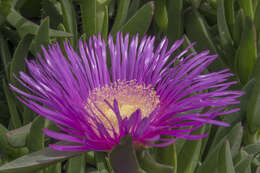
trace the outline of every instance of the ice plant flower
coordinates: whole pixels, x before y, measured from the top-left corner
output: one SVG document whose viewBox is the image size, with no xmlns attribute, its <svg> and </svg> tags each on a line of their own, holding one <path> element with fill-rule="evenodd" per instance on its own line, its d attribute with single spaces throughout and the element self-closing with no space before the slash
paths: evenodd
<svg viewBox="0 0 260 173">
<path fill-rule="evenodd" d="M 110 151 L 124 135 L 131 134 L 134 144 L 149 146 L 166 146 L 181 138 L 190 140 L 199 139 L 207 135 L 193 135 L 189 133 L 207 123 L 224 126 L 229 125 L 214 118 L 236 111 L 239 109 L 227 110 L 228 105 L 240 103 L 236 99 L 241 96 L 241 92 L 228 90 L 229 86 L 237 82 L 228 80 L 232 74 L 226 69 L 216 72 L 204 74 L 205 69 L 216 59 L 218 55 L 210 55 L 208 50 L 198 53 L 188 51 L 194 45 L 192 44 L 175 56 L 171 56 L 183 43 L 183 39 L 177 41 L 168 49 L 168 41 L 165 37 L 155 49 L 155 37 L 145 35 L 140 41 L 137 34 L 130 39 L 128 34 L 124 36 L 118 32 L 115 43 L 110 35 L 107 44 L 100 35 L 91 37 L 88 42 L 79 41 L 78 51 L 74 50 L 66 41 L 64 44 L 65 56 L 58 44 L 49 46 L 48 49 L 43 48 L 43 57 L 39 54 L 37 60 L 26 60 L 29 74 L 21 72 L 17 80 L 27 88 L 27 93 L 10 84 L 11 88 L 19 94 L 18 99 L 38 114 L 56 123 L 62 132 L 57 132 L 44 129 L 45 134 L 58 140 L 73 142 L 77 145 L 50 145 L 54 149 L 63 151 L 72 150 L 91 150 Z M 166 135 L 173 138 L 165 138 Z"/>
</svg>

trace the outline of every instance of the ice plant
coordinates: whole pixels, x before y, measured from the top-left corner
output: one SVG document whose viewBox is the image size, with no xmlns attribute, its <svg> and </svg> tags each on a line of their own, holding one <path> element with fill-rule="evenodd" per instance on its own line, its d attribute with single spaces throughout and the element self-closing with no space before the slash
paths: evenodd
<svg viewBox="0 0 260 173">
<path fill-rule="evenodd" d="M 27 88 L 27 93 L 10 84 L 13 90 L 20 94 L 19 100 L 40 115 L 56 123 L 63 132 L 56 132 L 44 129 L 45 134 L 55 139 L 77 143 L 77 145 L 50 145 L 57 150 L 96 150 L 107 151 L 117 144 L 124 135 L 131 134 L 134 144 L 150 146 L 166 146 L 181 138 L 190 140 L 203 138 L 207 135 L 191 135 L 190 132 L 202 126 L 206 123 L 224 126 L 229 125 L 214 118 L 237 110 L 226 110 L 228 105 L 238 103 L 237 98 L 241 96 L 241 92 L 228 90 L 229 86 L 237 82 L 228 80 L 231 75 L 227 69 L 217 72 L 203 74 L 206 68 L 216 59 L 218 55 L 210 55 L 208 50 L 198 53 L 188 51 L 194 45 L 192 44 L 175 56 L 171 55 L 183 44 L 183 39 L 177 41 L 168 49 L 168 41 L 165 37 L 155 49 L 155 37 L 145 36 L 139 41 L 138 35 L 133 36 L 130 41 L 129 35 L 124 36 L 118 32 L 115 44 L 111 35 L 107 43 L 99 36 L 90 38 L 88 43 L 80 41 L 78 51 L 73 50 L 69 43 L 64 42 L 65 56 L 58 44 L 49 46 L 48 49 L 43 48 L 43 57 L 39 54 L 37 60 L 26 60 L 29 73 L 20 72 L 19 82 Z M 172 136 L 172 138 L 165 138 L 166 134 Z"/>
</svg>

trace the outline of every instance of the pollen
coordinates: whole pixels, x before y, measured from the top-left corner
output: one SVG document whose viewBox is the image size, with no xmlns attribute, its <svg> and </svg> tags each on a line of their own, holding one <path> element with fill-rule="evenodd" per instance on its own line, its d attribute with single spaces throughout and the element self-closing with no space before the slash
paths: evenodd
<svg viewBox="0 0 260 173">
<path fill-rule="evenodd" d="M 118 132 L 118 123 L 116 115 L 114 111 L 106 102 L 113 106 L 114 99 L 118 102 L 119 111 L 122 119 L 128 118 L 138 109 L 142 110 L 141 111 L 142 118 L 147 117 L 154 111 L 156 107 L 158 107 L 160 102 L 159 97 L 156 92 L 152 87 L 139 84 L 134 80 L 129 81 L 119 81 L 115 82 L 109 86 L 105 86 L 92 90 L 89 95 L 87 101 L 85 108 L 87 112 L 91 115 L 95 116 L 103 123 L 106 128 L 110 128 L 113 126 Z"/>
</svg>

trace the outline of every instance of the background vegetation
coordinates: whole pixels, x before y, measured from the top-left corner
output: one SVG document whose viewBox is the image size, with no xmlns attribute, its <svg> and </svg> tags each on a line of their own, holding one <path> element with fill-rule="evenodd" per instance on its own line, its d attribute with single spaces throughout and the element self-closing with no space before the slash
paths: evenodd
<svg viewBox="0 0 260 173">
<path fill-rule="evenodd" d="M 185 47 L 192 42 L 197 42 L 192 51 L 210 50 L 212 54 L 219 54 L 219 58 L 208 68 L 209 72 L 229 68 L 235 74 L 234 78 L 239 83 L 233 88 L 246 92 L 241 99 L 240 112 L 230 114 L 223 117 L 223 121 L 230 123 L 230 127 L 226 128 L 207 125 L 194 132 L 196 134 L 208 133 L 209 137 L 195 141 L 179 141 L 169 147 L 157 149 L 151 149 L 136 153 L 139 166 L 148 173 L 161 173 L 168 172 L 187 173 L 206 173 L 210 172 L 231 173 L 260 173 L 260 145 L 259 141 L 260 117 L 260 59 L 258 55 L 260 48 L 260 0 L 157 0 L 153 1 L 145 0 L 0 0 L 0 76 L 1 80 L 0 89 L 0 166 L 0 173 L 59 173 L 63 172 L 70 173 L 103 173 L 112 172 L 111 163 L 121 164 L 116 158 L 123 156 L 115 152 L 108 157 L 104 152 L 57 152 L 49 149 L 47 144 L 56 142 L 42 134 L 41 128 L 58 129 L 53 123 L 35 114 L 16 99 L 15 94 L 8 88 L 8 82 L 20 87 L 13 75 L 20 71 L 26 71 L 24 57 L 32 58 L 41 51 L 40 46 L 68 40 L 77 49 L 78 39 L 87 40 L 91 35 L 99 33 L 106 39 L 109 34 L 115 35 L 117 31 L 133 34 L 138 33 L 142 36 L 146 34 L 155 35 L 158 42 L 166 35 L 172 44 L 176 39 L 185 38 Z M 124 151 L 131 153 L 132 149 L 128 137 L 121 142 L 130 144 L 123 147 L 131 147 Z"/>
</svg>

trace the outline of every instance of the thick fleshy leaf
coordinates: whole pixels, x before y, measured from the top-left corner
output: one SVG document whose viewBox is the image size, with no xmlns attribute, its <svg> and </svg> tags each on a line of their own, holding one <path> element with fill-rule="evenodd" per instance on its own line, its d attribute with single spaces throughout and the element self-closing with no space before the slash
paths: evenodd
<svg viewBox="0 0 260 173">
<path fill-rule="evenodd" d="M 28 149 L 24 148 L 18 148 L 18 149 L 13 147 L 10 145 L 9 144 L 7 140 L 6 135 L 8 132 L 8 131 L 1 123 L 0 125 L 0 152 L 5 154 L 12 158 L 15 158 L 23 155 L 27 153 L 28 151 Z"/>
<path fill-rule="evenodd" d="M 30 133 L 28 134 L 27 141 L 27 145 L 29 149 L 30 152 L 34 152 L 40 150 L 44 148 L 44 136 L 45 136 L 42 130 L 44 128 L 45 124 L 45 118 L 41 116 L 37 116 L 32 123 L 30 130 Z"/>
<path fill-rule="evenodd" d="M 42 44 L 43 46 L 47 46 L 49 43 L 49 29 L 50 25 L 49 23 L 49 19 L 48 17 L 44 19 L 40 25 L 38 31 L 37 29 L 37 33 L 32 43 L 31 48 L 31 49 L 34 54 L 35 55 L 40 52 Z"/>
<path fill-rule="evenodd" d="M 109 154 L 109 158 L 111 165 L 113 169 L 116 173 L 122 172 L 127 173 L 131 173 L 135 172 L 138 173 L 140 172 L 140 168 L 136 157 L 135 150 L 132 143 L 132 137 L 129 135 L 125 135 L 120 141 L 112 150 Z"/>
<path fill-rule="evenodd" d="M 210 149 L 204 161 L 200 167 L 199 167 L 197 171 L 200 172 L 206 173 L 207 172 L 213 172 L 217 169 L 216 165 L 218 164 L 219 152 L 225 141 L 228 140 L 237 134 L 237 133 L 240 129 L 241 128 L 241 124 L 239 122 L 237 125 L 233 127 L 231 131 L 222 138 L 220 139 L 218 143 L 213 146 Z"/>
<path fill-rule="evenodd" d="M 217 53 L 217 50 L 208 31 L 205 19 L 199 14 L 199 12 L 194 9 L 193 9 L 189 11 L 188 11 L 184 17 L 184 25 L 188 38 L 193 42 L 197 42 L 200 44 L 196 44 L 195 47 L 196 50 L 199 51 L 210 49 L 212 53 Z M 222 60 L 220 59 L 222 58 L 217 58 L 209 67 L 210 70 L 215 71 L 220 70 L 226 67 L 226 66 Z"/>
<path fill-rule="evenodd" d="M 140 4 L 140 1 L 142 0 L 134 0 L 133 2 L 132 0 L 128 10 L 127 19 L 131 18 L 136 12 L 139 8 Z"/>
<path fill-rule="evenodd" d="M 39 25 L 35 24 L 32 22 L 28 20 L 22 16 L 16 11 L 12 9 L 12 10 L 9 11 L 6 17 L 6 19 L 11 25 L 17 29 L 21 37 L 23 37 L 27 34 L 31 34 L 36 35 L 39 27 Z M 50 37 L 72 37 L 73 35 L 69 33 L 56 30 L 50 29 Z"/>
<path fill-rule="evenodd" d="M 254 64 L 255 60 L 257 57 L 256 35 L 256 34 L 254 25 L 252 21 L 249 17 L 246 17 L 245 21 L 245 27 L 242 34 L 239 47 L 238 48 L 236 52 L 235 63 L 236 68 L 240 78 L 240 80 L 242 83 L 246 83 L 249 79 L 249 77 L 252 71 Z"/>
<path fill-rule="evenodd" d="M 97 13 L 96 5 L 97 7 L 96 1 L 90 0 L 80 0 L 79 3 L 81 11 L 82 20 L 82 24 L 83 30 L 87 37 L 87 38 L 97 33 L 97 23 L 96 18 L 97 16 L 96 11 Z"/>
<path fill-rule="evenodd" d="M 109 26 L 109 19 L 108 8 L 106 5 L 102 11 L 103 14 L 104 12 L 103 22 L 102 26 L 101 33 L 102 38 L 107 39 L 108 32 Z"/>
<path fill-rule="evenodd" d="M 13 76 L 14 74 L 18 74 L 18 72 L 26 70 L 25 69 L 25 63 L 24 59 L 28 57 L 27 56 L 29 52 L 29 48 L 33 38 L 33 36 L 29 34 L 29 35 L 24 36 L 22 40 L 21 40 L 16 48 L 12 58 L 10 69 L 10 76 L 11 82 L 13 82 L 18 83 L 15 81 L 17 81 Z"/>
<path fill-rule="evenodd" d="M 168 165 L 174 167 L 174 172 L 177 172 L 177 156 L 175 144 L 171 144 L 170 146 L 164 147 L 158 147 L 156 148 L 155 159 L 158 163 L 165 165 Z"/>
<path fill-rule="evenodd" d="M 178 172 L 183 173 L 189 172 L 193 172 L 192 169 L 193 171 L 196 167 L 198 163 L 200 156 L 201 149 L 202 143 L 202 139 L 198 139 L 200 140 L 186 141 L 181 151 L 178 156 Z M 206 126 L 202 126 L 204 127 L 201 127 L 195 131 L 194 131 L 190 134 L 197 135 L 201 135 L 205 133 Z"/>
<path fill-rule="evenodd" d="M 255 78 L 251 78 L 253 79 L 249 80 L 243 88 L 242 90 L 245 92 L 244 95 L 241 96 L 240 101 L 241 101 L 240 104 L 240 111 L 239 113 L 241 117 L 245 117 L 247 113 L 248 106 L 249 100 L 253 92 L 253 88 L 255 88 L 256 84 L 256 80 Z"/>
<path fill-rule="evenodd" d="M 221 148 L 219 156 L 219 161 L 218 168 L 219 172 L 224 173 L 235 173 L 235 170 L 233 164 L 232 157 L 230 149 L 230 146 L 228 141 L 226 141 Z"/>
<path fill-rule="evenodd" d="M 77 45 L 78 41 L 78 33 L 77 29 L 76 14 L 75 9 L 71 0 L 61 0 L 62 11 L 63 15 L 63 22 L 67 32 L 71 33 L 73 34 L 73 38 L 69 39 L 71 40 L 71 44 L 75 47 Z"/>
<path fill-rule="evenodd" d="M 148 150 L 139 150 L 141 151 L 137 151 L 137 154 L 138 160 L 142 169 L 146 172 L 149 173 L 174 173 L 174 168 L 172 166 L 166 165 L 161 164 L 155 161 L 150 154 Z"/>
<path fill-rule="evenodd" d="M 85 154 L 85 158 L 87 163 L 91 165 L 95 165 L 96 164 L 94 155 L 94 151 L 90 151 L 86 153 Z"/>
<path fill-rule="evenodd" d="M 259 33 L 260 31 L 260 3 L 258 2 L 255 13 L 254 21 L 257 33 Z"/>
<path fill-rule="evenodd" d="M 234 0 L 227 0 L 229 1 L 224 1 L 225 13 L 226 22 L 227 22 L 229 30 L 232 36 L 233 36 L 233 33 L 235 21 L 235 15 L 234 4 Z"/>
<path fill-rule="evenodd" d="M 255 18 L 254 17 L 254 13 L 252 0 L 238 0 L 240 7 L 244 9 L 246 15 L 249 16 L 250 16 L 251 19 Z"/>
<path fill-rule="evenodd" d="M 24 105 L 23 110 L 22 116 L 23 118 L 22 117 L 23 121 L 23 125 L 25 125 L 33 121 L 33 120 L 36 116 L 36 113 L 31 110 L 31 109 Z"/>
<path fill-rule="evenodd" d="M 98 171 L 102 173 L 109 173 L 108 168 L 106 162 L 106 154 L 103 152 L 95 152 L 95 156 L 96 164 Z"/>
<path fill-rule="evenodd" d="M 244 22 L 245 24 L 245 17 L 244 10 L 242 9 L 240 9 L 237 14 L 235 20 L 235 24 L 233 25 L 235 25 L 233 29 L 232 34 L 234 42 L 235 45 L 238 46 L 239 46 L 241 38 L 242 33 L 244 29 L 245 25 Z"/>
<path fill-rule="evenodd" d="M 63 18 L 63 17 L 60 13 L 58 7 L 58 2 L 54 2 L 51 0 L 43 0 L 45 1 L 41 1 L 42 10 L 42 14 L 44 18 L 45 17 L 49 16 L 50 20 L 50 24 L 51 28 L 57 28 L 58 25 L 62 22 Z"/>
<path fill-rule="evenodd" d="M 138 34 L 141 36 L 143 36 L 145 34 L 149 27 L 151 23 L 152 18 L 154 9 L 154 5 L 153 2 L 149 2 L 142 7 L 128 20 L 126 24 L 122 26 L 119 30 L 123 32 L 124 33 L 129 33 L 133 35 L 134 34 Z"/>
<path fill-rule="evenodd" d="M 8 75 L 9 73 L 7 69 L 9 68 L 7 67 L 11 61 L 11 55 L 9 49 L 8 44 L 6 39 L 4 39 L 3 35 L 0 31 L 0 56 L 2 61 L 4 65 L 6 76 L 9 81 L 9 77 Z"/>
<path fill-rule="evenodd" d="M 167 1 L 167 6 L 168 18 L 171 20 L 168 20 L 168 26 L 166 34 L 171 44 L 173 42 L 181 37 L 182 37 L 183 29 L 183 11 L 182 13 L 183 7 L 183 0 L 173 0 L 175 1 L 170 0 L 172 1 Z"/>
<path fill-rule="evenodd" d="M 228 25 L 226 18 L 224 3 L 224 0 L 219 0 L 218 3 L 217 23 L 219 34 L 220 40 L 225 57 L 224 55 L 224 57 L 226 61 L 229 65 L 233 65 L 234 60 L 233 57 L 235 51 L 233 47 L 233 40 L 232 40 Z"/>
<path fill-rule="evenodd" d="M 26 144 L 27 135 L 29 134 L 31 126 L 32 123 L 30 123 L 26 125 L 14 130 L 10 131 L 7 132 L 6 135 L 7 140 L 9 144 L 10 145 L 14 147 L 24 147 Z"/>
<path fill-rule="evenodd" d="M 160 30 L 164 32 L 167 30 L 168 24 L 168 17 L 166 5 L 166 0 L 161 0 L 159 1 L 155 1 L 155 12 L 154 19 L 155 17 L 155 22 Z"/>
<path fill-rule="evenodd" d="M 12 123 L 12 124 L 14 128 L 18 128 L 21 127 L 21 120 L 19 116 L 15 100 L 14 101 L 14 97 L 13 95 L 9 89 L 9 88 L 5 80 L 3 78 L 2 83 L 2 84 L 4 92 L 8 105 L 9 111 L 11 116 L 10 123 Z"/>
<path fill-rule="evenodd" d="M 45 172 L 43 173 L 62 173 L 62 164 L 60 163 L 56 163 L 58 164 L 54 164 L 50 166 L 46 169 L 45 168 Z"/>
<path fill-rule="evenodd" d="M 260 165 L 259 168 L 258 166 L 255 173 L 260 173 Z"/>
<path fill-rule="evenodd" d="M 68 164 L 67 167 L 66 173 L 85 173 L 85 166 L 86 168 L 85 161 L 85 157 L 83 153 L 82 155 L 76 156 L 72 158 L 69 159 L 67 163 Z"/>
<path fill-rule="evenodd" d="M 117 34 L 116 33 L 122 26 L 124 24 L 127 17 L 128 7 L 129 9 L 130 0 L 119 0 L 121 1 L 117 1 L 118 5 L 117 8 L 117 12 L 114 22 L 113 26 L 110 33 L 113 35 Z"/>
<path fill-rule="evenodd" d="M 238 173 L 251 173 L 251 164 L 253 157 L 250 155 L 247 156 L 235 165 L 235 172 Z"/>
<path fill-rule="evenodd" d="M 260 83 L 260 78 L 256 80 L 256 83 L 251 92 L 251 94 L 248 101 L 247 113 L 246 114 L 248 126 L 248 130 L 249 129 L 251 133 L 254 133 L 259 129 L 260 125 L 260 116 L 259 118 L 260 108 L 259 106 L 260 102 L 260 93 L 259 89 Z"/>
<path fill-rule="evenodd" d="M 246 146 L 243 148 L 244 150 L 245 151 L 249 154 L 254 155 L 260 153 L 260 143 L 253 143 L 255 144 L 250 144 Z"/>
<path fill-rule="evenodd" d="M 23 156 L 19 158 L 1 166 L 0 169 L 0 173 L 35 173 L 37 170 L 50 166 L 50 165 L 68 158 L 79 155 L 80 154 L 84 152 L 82 151 L 76 151 L 64 152 L 54 150 L 49 148 L 48 148 L 43 149 L 43 150 L 26 155 Z"/>
<path fill-rule="evenodd" d="M 218 6 L 217 21 L 218 29 L 221 42 L 222 46 L 225 47 L 225 46 L 232 47 L 233 42 L 231 37 L 227 22 L 226 17 L 224 4 L 224 0 L 219 0 L 218 2 Z"/>
</svg>

